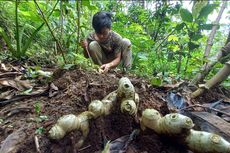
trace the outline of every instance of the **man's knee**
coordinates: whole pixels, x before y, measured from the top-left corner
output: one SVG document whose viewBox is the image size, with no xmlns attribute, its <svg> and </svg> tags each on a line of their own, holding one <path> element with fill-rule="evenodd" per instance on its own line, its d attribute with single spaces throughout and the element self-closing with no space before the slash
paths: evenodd
<svg viewBox="0 0 230 153">
<path fill-rule="evenodd" d="M 122 57 L 123 67 L 129 69 L 131 68 L 132 62 L 132 53 L 130 48 L 131 46 L 131 41 L 129 39 L 125 38 L 124 37 L 122 41 L 123 43 L 123 48 Z"/>
<path fill-rule="evenodd" d="M 90 52 L 95 51 L 96 51 L 100 50 L 100 46 L 98 42 L 97 41 L 93 41 L 91 42 L 90 42 L 89 46 L 89 50 Z"/>
<path fill-rule="evenodd" d="M 129 39 L 125 38 L 122 39 L 122 40 L 124 48 L 130 48 L 131 46 L 131 41 Z"/>
</svg>

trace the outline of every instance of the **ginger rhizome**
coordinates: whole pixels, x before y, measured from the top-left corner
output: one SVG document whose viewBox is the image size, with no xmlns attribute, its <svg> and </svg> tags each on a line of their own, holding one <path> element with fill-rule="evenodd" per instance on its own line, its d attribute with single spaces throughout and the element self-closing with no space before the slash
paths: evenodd
<svg viewBox="0 0 230 153">
<path fill-rule="evenodd" d="M 135 89 L 131 82 L 128 78 L 124 77 L 119 80 L 119 85 L 117 91 L 117 95 L 118 99 L 121 99 L 120 108 L 120 109 L 122 113 L 126 113 L 132 116 L 136 116 L 137 114 L 137 109 L 139 105 L 139 96 L 135 91 Z"/>
<path fill-rule="evenodd" d="M 79 130 L 82 132 L 82 136 L 79 141 L 77 145 L 78 146 L 80 147 L 83 143 L 84 140 L 87 136 L 89 132 L 89 120 L 94 117 L 92 116 L 94 115 L 93 113 L 89 111 L 86 111 L 82 113 L 76 116 L 76 115 L 71 114 L 65 115 L 58 119 L 57 123 L 50 129 L 49 133 L 49 137 L 52 139 L 60 139 L 64 137 L 68 132 L 75 130 Z"/>
<path fill-rule="evenodd" d="M 114 110 L 119 108 L 122 113 L 126 113 L 130 115 L 135 116 L 137 115 L 137 109 L 139 102 L 139 97 L 137 93 L 135 93 L 135 91 L 134 87 L 131 82 L 128 78 L 121 78 L 119 81 L 118 89 L 110 93 L 101 100 L 94 100 L 90 103 L 88 107 L 88 111 L 86 111 L 76 116 L 76 115 L 71 114 L 60 117 L 55 125 L 50 129 L 49 133 L 49 137 L 52 139 L 61 139 L 68 133 L 74 130 L 79 130 L 82 132 L 82 136 L 80 140 L 78 142 L 76 147 L 80 147 L 83 143 L 89 132 L 89 121 L 98 117 L 108 115 Z M 117 106 L 120 106 L 117 108 L 113 108 Z"/>
<path fill-rule="evenodd" d="M 166 116 L 162 117 L 158 111 L 154 109 L 147 109 L 142 112 L 141 122 L 140 120 L 141 126 L 141 127 L 144 131 L 146 127 L 147 127 L 155 131 L 156 133 L 161 134 L 180 137 L 184 139 L 184 144 L 188 146 L 189 149 L 196 152 L 205 153 L 230 153 L 230 143 L 220 136 L 215 134 L 202 131 L 197 131 L 192 129 L 194 125 L 192 120 L 190 118 L 180 114 L 176 113 L 167 114 Z"/>
</svg>

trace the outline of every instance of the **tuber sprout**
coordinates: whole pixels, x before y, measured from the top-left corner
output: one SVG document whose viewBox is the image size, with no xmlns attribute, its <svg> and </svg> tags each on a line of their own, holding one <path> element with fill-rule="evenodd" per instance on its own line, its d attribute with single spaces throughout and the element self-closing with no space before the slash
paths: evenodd
<svg viewBox="0 0 230 153">
<path fill-rule="evenodd" d="M 117 95 L 119 98 L 126 99 L 134 99 L 135 95 L 135 91 L 134 87 L 131 82 L 127 77 L 124 77 L 120 79 L 119 82 L 118 88 L 117 91 Z"/>
<path fill-rule="evenodd" d="M 137 113 L 137 108 L 136 103 L 132 100 L 125 100 L 124 101 L 123 100 L 121 104 L 121 108 L 120 108 L 122 113 L 126 113 L 130 115 L 135 116 Z"/>
</svg>

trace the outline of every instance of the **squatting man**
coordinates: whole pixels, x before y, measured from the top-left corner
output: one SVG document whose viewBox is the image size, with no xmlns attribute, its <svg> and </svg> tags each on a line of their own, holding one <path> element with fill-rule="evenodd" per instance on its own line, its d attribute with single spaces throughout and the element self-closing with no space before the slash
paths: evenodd
<svg viewBox="0 0 230 153">
<path fill-rule="evenodd" d="M 126 70 L 131 68 L 132 61 L 131 44 L 130 40 L 126 38 L 122 38 L 119 34 L 111 30 L 112 22 L 112 15 L 108 12 L 98 12 L 93 16 L 92 23 L 92 27 L 94 28 L 94 32 L 90 33 L 87 37 L 87 38 L 81 41 L 81 45 L 84 51 L 83 52 L 85 57 L 87 58 L 91 57 L 94 63 L 100 66 L 99 72 L 107 73 L 110 69 L 117 67 L 121 62 L 123 67 Z"/>
</svg>

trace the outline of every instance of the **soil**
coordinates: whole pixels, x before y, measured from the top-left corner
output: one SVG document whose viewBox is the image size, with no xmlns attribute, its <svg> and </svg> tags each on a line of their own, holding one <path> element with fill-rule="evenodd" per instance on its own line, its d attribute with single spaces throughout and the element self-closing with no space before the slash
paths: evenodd
<svg viewBox="0 0 230 153">
<path fill-rule="evenodd" d="M 139 116 L 142 111 L 146 108 L 154 108 L 160 111 L 164 115 L 170 112 L 169 111 L 166 102 L 163 100 L 166 95 L 166 90 L 162 88 L 155 88 L 149 85 L 145 79 L 130 75 L 114 72 L 107 74 L 99 74 L 93 71 L 86 71 L 76 67 L 74 70 L 57 70 L 54 74 L 54 80 L 51 82 L 59 89 L 55 92 L 50 90 L 47 94 L 42 96 L 29 98 L 8 104 L 0 107 L 0 118 L 5 119 L 0 125 L 0 142 L 2 142 L 11 134 L 21 128 L 23 132 L 23 136 L 19 136 L 18 145 L 14 152 L 21 153 L 37 153 L 34 138 L 37 135 L 41 153 L 72 153 L 76 152 L 87 153 L 92 153 L 102 150 L 105 144 L 105 140 L 114 140 L 125 135 L 131 134 L 134 129 L 140 128 L 133 118 L 117 112 L 115 112 L 105 117 L 100 117 L 97 119 L 90 122 L 90 132 L 83 146 L 78 150 L 74 147 L 80 135 L 80 133 L 76 131 L 71 132 L 59 141 L 51 140 L 47 137 L 49 130 L 59 117 L 66 114 L 78 114 L 86 110 L 91 101 L 97 99 L 101 99 L 111 92 L 117 89 L 119 77 L 128 76 L 140 97 L 140 104 L 138 112 Z M 175 142 L 159 136 L 152 131 L 146 131 L 141 133 L 131 144 L 127 152 L 150 153 L 184 153 L 189 152 L 184 148 Z M 39 122 L 35 119 L 42 115 L 48 117 L 48 120 Z M 40 103 L 41 107 L 39 112 L 34 111 L 36 103 Z M 43 126 L 44 130 L 43 134 L 35 134 L 37 130 Z"/>
</svg>

